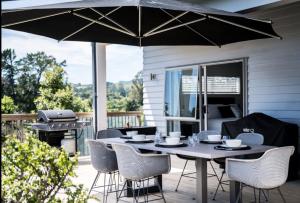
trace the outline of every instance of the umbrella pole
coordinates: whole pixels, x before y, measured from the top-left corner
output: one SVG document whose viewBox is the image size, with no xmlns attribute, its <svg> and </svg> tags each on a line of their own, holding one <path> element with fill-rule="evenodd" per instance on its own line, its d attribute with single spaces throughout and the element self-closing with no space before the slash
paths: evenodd
<svg viewBox="0 0 300 203">
<path fill-rule="evenodd" d="M 97 111 L 98 113 L 97 100 L 97 72 L 96 55 L 96 43 L 94 42 L 91 43 L 92 49 L 92 69 L 93 87 L 93 107 L 94 117 L 93 121 L 94 127 L 94 139 L 96 139 L 96 133 L 98 130 L 98 125 L 97 127 L 98 122 L 98 118 Z"/>
</svg>

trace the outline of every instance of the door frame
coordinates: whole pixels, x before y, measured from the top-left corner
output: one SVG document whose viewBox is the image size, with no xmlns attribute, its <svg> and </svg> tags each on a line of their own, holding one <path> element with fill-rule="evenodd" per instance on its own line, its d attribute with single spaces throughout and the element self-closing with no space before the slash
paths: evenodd
<svg viewBox="0 0 300 203">
<path fill-rule="evenodd" d="M 249 57 L 242 57 L 240 58 L 226 59 L 215 61 L 202 62 L 198 63 L 186 64 L 176 66 L 168 67 L 164 69 L 164 76 L 166 76 L 166 70 L 186 69 L 183 67 L 188 66 L 192 66 L 197 65 L 198 67 L 198 79 L 202 81 L 201 77 L 202 73 L 202 66 L 206 66 L 224 64 L 242 62 L 242 71 L 243 79 L 242 83 L 243 93 L 243 116 L 245 116 L 249 114 L 248 103 L 249 105 L 248 96 L 248 65 Z M 165 116 L 164 101 L 165 101 L 163 98 L 163 115 L 165 119 L 165 124 L 167 127 L 167 122 L 172 120 L 181 121 L 188 121 L 199 122 L 199 131 L 203 131 L 204 127 L 204 119 L 202 119 L 202 106 L 203 108 L 202 100 L 199 95 L 198 103 L 199 107 L 199 119 L 192 118 L 174 117 L 169 117 Z M 202 90 L 201 86 L 202 82 L 199 82 L 199 94 Z M 165 79 L 164 77 L 164 83 L 163 94 L 165 97 Z M 166 130 L 166 134 L 167 132 L 167 128 L 165 128 Z"/>
<path fill-rule="evenodd" d="M 243 94 L 242 96 L 243 100 L 243 114 L 241 115 L 245 116 L 248 115 L 248 64 L 248 59 L 246 56 L 245 58 L 229 60 L 213 62 L 211 62 L 199 64 L 199 78 L 201 78 L 202 74 L 202 70 L 204 69 L 203 77 L 207 78 L 206 71 L 209 67 L 208 66 L 218 65 L 234 63 L 238 63 L 241 62 L 242 64 L 242 84 L 241 86 Z M 201 102 L 200 104 L 199 102 L 200 109 L 199 107 L 200 112 L 199 113 L 201 126 L 200 124 L 200 131 L 205 130 L 207 130 L 208 119 L 207 114 L 207 105 L 208 107 L 207 100 L 207 96 L 204 96 L 204 103 L 202 104 L 202 98 L 198 100 Z M 205 86 L 203 95 L 207 95 L 207 80 L 205 80 Z M 206 106 L 205 111 L 206 112 L 201 111 L 204 105 Z M 202 86 L 201 88 L 202 82 L 200 82 L 200 89 L 202 90 Z M 203 94 L 201 90 L 198 94 Z M 204 112 L 204 117 L 203 115 Z"/>
</svg>

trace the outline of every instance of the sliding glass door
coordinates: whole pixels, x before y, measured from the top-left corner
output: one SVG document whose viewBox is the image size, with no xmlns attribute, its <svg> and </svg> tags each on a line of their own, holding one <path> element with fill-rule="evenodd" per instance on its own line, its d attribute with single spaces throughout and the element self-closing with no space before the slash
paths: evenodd
<svg viewBox="0 0 300 203">
<path fill-rule="evenodd" d="M 167 123 L 167 133 L 171 131 L 181 131 L 183 135 L 191 135 L 192 133 L 196 133 L 202 130 L 210 130 L 221 131 L 222 124 L 223 122 L 235 120 L 240 118 L 245 114 L 246 106 L 245 92 L 246 88 L 245 69 L 245 60 L 234 60 L 236 61 L 223 62 L 207 64 L 195 65 L 167 69 L 165 73 L 164 113 Z"/>
<path fill-rule="evenodd" d="M 222 123 L 224 122 L 236 120 L 243 116 L 244 108 L 244 100 L 243 83 L 244 79 L 243 68 L 243 61 L 238 61 L 236 62 L 231 62 L 216 64 L 202 65 L 201 68 L 202 75 L 202 79 L 203 111 L 202 110 L 203 118 L 203 130 L 210 130 L 221 131 Z"/>
</svg>

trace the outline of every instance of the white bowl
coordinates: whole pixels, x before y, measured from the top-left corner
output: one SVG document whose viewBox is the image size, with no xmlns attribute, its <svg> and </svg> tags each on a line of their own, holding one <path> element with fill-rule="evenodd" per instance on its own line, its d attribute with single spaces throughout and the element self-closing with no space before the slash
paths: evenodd
<svg viewBox="0 0 300 203">
<path fill-rule="evenodd" d="M 214 135 L 208 135 L 207 137 L 209 141 L 221 141 L 221 135 L 216 135 L 218 134 Z"/>
<path fill-rule="evenodd" d="M 238 139 L 232 139 L 228 140 L 225 140 L 226 145 L 229 147 L 240 147 L 242 144 L 242 140 Z"/>
<path fill-rule="evenodd" d="M 169 136 L 172 137 L 179 137 L 180 139 L 181 133 L 182 132 L 169 132 Z"/>
<path fill-rule="evenodd" d="M 178 137 L 168 137 L 165 139 L 167 144 L 174 145 L 179 144 L 180 140 L 180 138 Z"/>
<path fill-rule="evenodd" d="M 138 133 L 138 131 L 128 131 L 127 130 L 126 135 L 131 136 L 139 134 Z"/>
<path fill-rule="evenodd" d="M 132 135 L 132 139 L 135 141 L 142 141 L 146 139 L 146 135 L 142 134 L 135 134 L 137 135 Z"/>
</svg>

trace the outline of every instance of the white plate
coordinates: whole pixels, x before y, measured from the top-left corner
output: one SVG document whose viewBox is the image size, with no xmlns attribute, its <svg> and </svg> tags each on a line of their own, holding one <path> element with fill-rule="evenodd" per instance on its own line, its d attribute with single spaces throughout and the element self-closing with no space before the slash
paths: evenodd
<svg viewBox="0 0 300 203">
<path fill-rule="evenodd" d="M 224 144 L 222 145 L 221 146 L 221 147 L 230 148 L 244 148 L 248 146 L 246 145 L 241 145 L 237 147 L 231 147 L 225 144 Z"/>
<path fill-rule="evenodd" d="M 140 142 L 154 140 L 152 139 L 146 139 L 148 138 L 141 140 L 136 140 L 132 139 L 128 141 L 132 142 Z"/>
<path fill-rule="evenodd" d="M 162 142 L 164 143 L 159 143 L 159 145 L 171 146 L 174 145 L 181 145 L 185 143 L 181 142 L 180 142 L 176 144 L 168 144 L 170 143 Z"/>
</svg>

